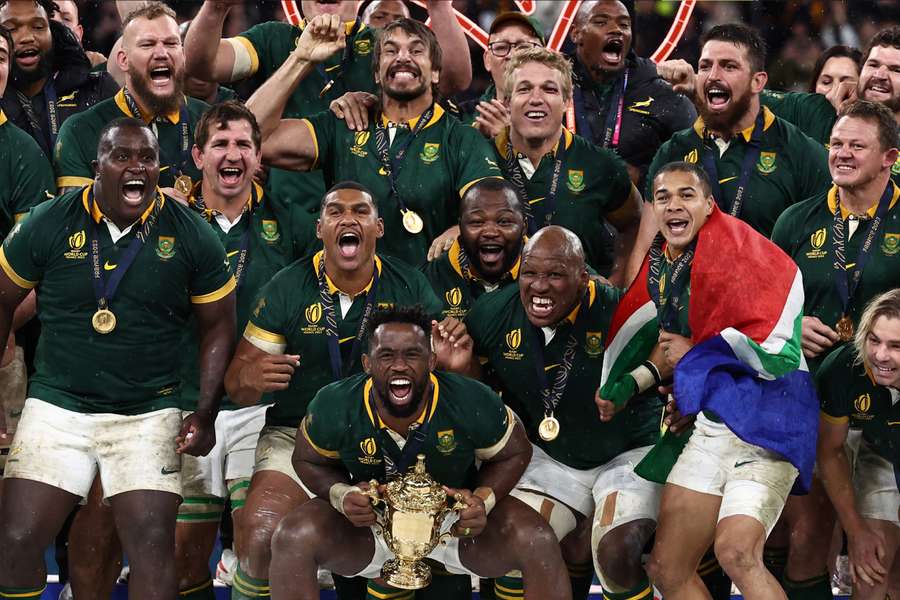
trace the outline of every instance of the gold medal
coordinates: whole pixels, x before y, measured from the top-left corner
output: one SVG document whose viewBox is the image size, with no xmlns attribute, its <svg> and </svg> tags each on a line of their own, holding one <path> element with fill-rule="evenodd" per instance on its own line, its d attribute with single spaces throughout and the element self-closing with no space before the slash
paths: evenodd
<svg viewBox="0 0 900 600">
<path fill-rule="evenodd" d="M 420 233 L 423 229 L 423 222 L 420 216 L 412 210 L 406 209 L 403 213 L 402 222 L 404 227 L 409 233 L 416 234 Z"/>
<path fill-rule="evenodd" d="M 193 183 L 190 177 L 186 175 L 180 175 L 176 180 L 174 185 L 174 189 L 186 197 L 188 197 L 193 187 Z"/>
<path fill-rule="evenodd" d="M 551 414 L 545 416 L 539 424 L 538 431 L 540 438 L 545 441 L 552 441 L 558 437 L 560 429 L 559 421 Z"/>
<path fill-rule="evenodd" d="M 855 332 L 855 328 L 853 323 L 849 316 L 843 315 L 836 324 L 835 330 L 838 334 L 841 341 L 844 342 L 848 342 L 853 340 Z"/>
<path fill-rule="evenodd" d="M 117 320 L 113 312 L 102 307 L 95 312 L 91 319 L 93 328 L 100 334 L 107 334 L 113 331 L 116 326 Z"/>
</svg>

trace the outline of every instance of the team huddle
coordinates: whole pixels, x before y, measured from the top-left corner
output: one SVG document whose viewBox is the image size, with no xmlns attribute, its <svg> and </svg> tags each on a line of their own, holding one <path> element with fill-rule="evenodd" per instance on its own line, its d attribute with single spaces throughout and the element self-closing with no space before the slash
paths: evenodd
<svg viewBox="0 0 900 600">
<path fill-rule="evenodd" d="M 819 62 L 829 89 L 788 93 L 767 90 L 766 47 L 758 31 L 741 24 L 715 25 L 704 34 L 699 62 L 651 62 L 632 51 L 631 15 L 619 0 L 584 1 L 572 26 L 573 55 L 548 50 L 540 24 L 519 12 L 495 17 L 483 61 L 493 83 L 478 101 L 453 103 L 473 79 L 468 47 L 449 2 L 427 2 L 431 27 L 412 19 L 402 1 L 375 1 L 357 18 L 355 2 L 302 1 L 303 23 L 266 22 L 234 37 L 222 37 L 232 0 L 207 0 L 186 28 L 164 2 L 134 2 L 109 60 L 83 52 L 59 2 L 0 1 L 0 209 L 0 339 L 9 339 L 0 367 L 6 464 L 0 494 L 0 598 L 39 598 L 47 580 L 44 552 L 59 536 L 68 548 L 68 581 L 74 598 L 108 598 L 126 555 L 131 598 L 214 598 L 209 562 L 222 522 L 232 523 L 231 599 L 317 599 L 326 580 L 340 599 L 470 599 L 476 577 L 482 599 L 584 600 L 596 578 L 608 600 L 730 598 L 732 583 L 746 599 L 831 599 L 830 566 L 844 536 L 855 600 L 900 597 L 900 132 L 900 27 L 882 29 L 863 50 L 828 50 Z M 419 456 L 456 508 L 437 525 L 444 537 L 427 556 L 432 582 L 419 590 L 393 588 L 381 574 L 394 555 L 371 499 L 411 469 Z M 240 82 L 252 91 L 244 104 L 226 85 Z"/>
</svg>

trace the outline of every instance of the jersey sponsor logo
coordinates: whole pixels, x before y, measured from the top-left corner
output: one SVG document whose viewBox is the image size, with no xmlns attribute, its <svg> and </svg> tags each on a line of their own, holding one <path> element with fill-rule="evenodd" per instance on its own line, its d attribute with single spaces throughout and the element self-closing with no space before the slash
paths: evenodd
<svg viewBox="0 0 900 600">
<path fill-rule="evenodd" d="M 168 475 L 172 474 L 177 473 L 181 470 L 180 467 L 175 467 L 163 466 L 160 471 L 162 475 Z"/>
<path fill-rule="evenodd" d="M 325 327 L 319 324 L 320 321 L 323 315 L 323 308 L 321 304 L 317 302 L 310 305 L 304 310 L 304 315 L 309 325 L 301 328 L 301 333 L 308 335 L 322 335 L 325 331 Z"/>
<path fill-rule="evenodd" d="M 158 245 L 156 251 L 158 257 L 164 260 L 168 260 L 175 256 L 175 247 L 176 239 L 172 236 L 159 236 Z"/>
<path fill-rule="evenodd" d="M 584 170 L 578 170 L 568 169 L 568 177 L 566 185 L 569 190 L 574 193 L 580 193 L 585 189 L 584 178 Z"/>
<path fill-rule="evenodd" d="M 765 174 L 770 174 L 776 170 L 776 153 L 772 152 L 761 152 L 756 166 L 759 172 Z"/>
<path fill-rule="evenodd" d="M 462 300 L 462 292 L 460 287 L 455 287 L 445 293 L 445 299 L 448 304 L 452 307 L 458 307 Z"/>
<path fill-rule="evenodd" d="M 809 259 L 820 259 L 827 256 L 827 249 L 825 249 L 825 245 L 828 235 L 828 229 L 824 227 L 815 231 L 810 237 L 811 250 L 806 253 L 806 257 Z"/>
<path fill-rule="evenodd" d="M 649 97 L 645 100 L 641 101 L 637 101 L 627 108 L 629 111 L 645 115 L 649 115 L 651 114 L 649 110 L 647 110 L 654 101 L 654 97 Z"/>
<path fill-rule="evenodd" d="M 865 393 L 860 395 L 855 399 L 853 404 L 856 411 L 854 418 L 861 420 L 871 420 L 873 415 L 867 414 L 871 408 L 872 404 L 871 394 Z"/>
<path fill-rule="evenodd" d="M 262 225 L 261 236 L 266 242 L 271 243 L 277 242 L 280 238 L 280 234 L 278 230 L 278 224 L 276 220 L 268 220 L 262 219 Z"/>
<path fill-rule="evenodd" d="M 507 347 L 507 351 L 503 352 L 503 357 L 508 360 L 514 360 L 516 361 L 524 359 L 524 354 L 518 351 L 522 341 L 522 328 L 518 328 L 510 331 L 505 335 L 505 340 Z"/>
<path fill-rule="evenodd" d="M 585 351 L 589 357 L 595 358 L 601 355 L 603 351 L 602 338 L 602 332 L 596 331 L 586 331 Z"/>
<path fill-rule="evenodd" d="M 697 163 L 699 159 L 699 154 L 697 149 L 693 149 L 688 153 L 684 156 L 684 161 L 690 163 Z"/>
<path fill-rule="evenodd" d="M 371 40 L 367 39 L 361 39 L 355 41 L 354 46 L 354 50 L 356 54 L 361 55 L 369 55 L 372 51 L 372 44 Z"/>
<path fill-rule="evenodd" d="M 419 156 L 422 161 L 428 164 L 435 162 L 439 157 L 440 143 L 425 143 L 423 150 Z"/>
<path fill-rule="evenodd" d="M 454 430 L 450 428 L 450 430 L 439 431 L 437 434 L 437 450 L 441 453 L 447 455 L 453 452 L 457 447 L 457 443 L 455 439 Z"/>
<path fill-rule="evenodd" d="M 65 259 L 76 260 L 86 259 L 88 253 L 82 249 L 86 242 L 86 235 L 84 229 L 68 237 L 69 248 L 71 249 L 64 254 Z"/>
<path fill-rule="evenodd" d="M 359 446 L 362 453 L 362 455 L 358 457 L 358 461 L 363 464 L 373 465 L 381 462 L 380 458 L 376 456 L 377 450 L 377 445 L 375 439 L 372 437 L 368 437 L 360 442 Z"/>
<path fill-rule="evenodd" d="M 886 255 L 891 256 L 896 255 L 900 250 L 900 233 L 885 233 L 885 235 L 881 247 L 882 252 Z"/>
<path fill-rule="evenodd" d="M 364 158 L 369 154 L 364 148 L 370 137 L 370 131 L 359 131 L 354 136 L 354 144 L 351 146 L 350 151 L 357 156 Z"/>
</svg>

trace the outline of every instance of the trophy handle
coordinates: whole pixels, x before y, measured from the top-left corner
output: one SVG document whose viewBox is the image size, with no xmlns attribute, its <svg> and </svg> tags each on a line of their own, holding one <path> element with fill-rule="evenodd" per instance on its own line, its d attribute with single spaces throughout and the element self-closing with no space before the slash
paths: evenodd
<svg viewBox="0 0 900 600">
<path fill-rule="evenodd" d="M 373 506 L 376 517 L 376 525 L 384 532 L 385 530 L 385 524 L 384 509 L 378 506 L 379 504 L 386 505 L 385 501 L 380 495 L 378 491 L 379 484 L 375 479 L 369 480 L 369 488 L 362 493 L 369 498 Z"/>
<path fill-rule="evenodd" d="M 463 501 L 463 494 L 457 493 L 453 495 L 454 503 L 442 512 L 439 518 L 442 520 L 451 512 L 460 512 L 469 506 Z M 448 531 L 439 536 L 438 543 L 444 543 L 453 538 L 453 535 Z"/>
</svg>

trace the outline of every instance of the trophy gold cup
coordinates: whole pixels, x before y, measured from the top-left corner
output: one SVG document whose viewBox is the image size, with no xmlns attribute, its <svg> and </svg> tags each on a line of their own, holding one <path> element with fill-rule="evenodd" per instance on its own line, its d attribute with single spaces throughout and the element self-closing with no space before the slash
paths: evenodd
<svg viewBox="0 0 900 600">
<path fill-rule="evenodd" d="M 372 480 L 367 493 L 375 506 L 383 502 L 384 510 L 378 512 L 378 525 L 387 544 L 396 557 L 385 562 L 382 568 L 382 577 L 388 585 L 402 589 L 418 589 L 426 587 L 431 582 L 431 568 L 422 561 L 448 533 L 441 535 L 440 530 L 444 519 L 449 513 L 463 509 L 466 505 L 457 493 L 454 505 L 449 506 L 447 495 L 441 485 L 428 475 L 425 469 L 425 456 L 419 453 L 415 466 L 406 473 L 387 484 L 383 497 L 379 496 L 377 481 Z"/>
</svg>

